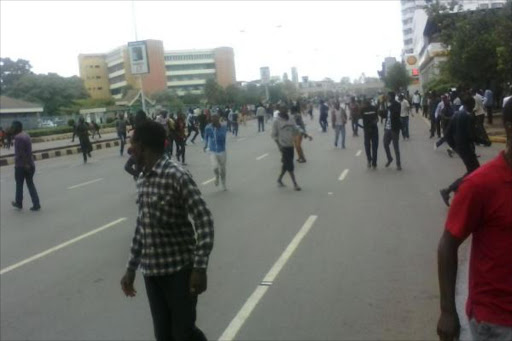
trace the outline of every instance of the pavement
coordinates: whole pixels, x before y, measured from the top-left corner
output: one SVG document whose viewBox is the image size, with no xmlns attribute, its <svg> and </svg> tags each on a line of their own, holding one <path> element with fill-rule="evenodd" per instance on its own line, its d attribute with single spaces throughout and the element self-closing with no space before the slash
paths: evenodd
<svg viewBox="0 0 512 341">
<path fill-rule="evenodd" d="M 271 340 L 435 340 L 439 309 L 436 252 L 447 211 L 437 191 L 466 171 L 460 159 L 450 158 L 442 148 L 434 151 L 423 119 L 411 118 L 411 140 L 400 141 L 403 171 L 384 167 L 385 155 L 380 145 L 378 170 L 367 170 L 362 137 L 347 136 L 347 150 L 334 149 L 332 130 L 327 134 L 319 133 L 317 120 L 306 122 L 314 140 L 303 145 L 308 163 L 296 165 L 296 173 L 302 192 L 293 191 L 289 177 L 285 177 L 286 188 L 277 188 L 276 180 L 280 167 L 280 155 L 269 135 L 270 125 L 264 133 L 257 133 L 255 121 L 240 127 L 240 136 L 228 138 L 227 192 L 214 186 L 209 158 L 199 143 L 187 146 L 187 164 L 215 218 L 216 239 L 208 271 L 208 289 L 199 299 L 197 324 L 210 339 Z M 41 199 L 42 211 L 29 212 L 30 200 L 26 190 L 23 211 L 11 208 L 15 185 L 12 166 L 0 168 L 0 340 L 154 340 L 148 303 L 140 273 L 136 277 L 137 297 L 124 298 L 119 282 L 126 265 L 137 212 L 134 180 L 122 170 L 127 157 L 120 157 L 117 148 L 94 150 L 91 161 L 84 165 L 79 154 L 37 161 L 35 181 Z M 459 281 L 457 291 L 460 312 L 466 295 L 467 241 L 461 249 Z M 482 163 L 496 156 L 502 145 L 477 149 Z M 464 339 L 467 329 L 461 312 Z"/>
</svg>

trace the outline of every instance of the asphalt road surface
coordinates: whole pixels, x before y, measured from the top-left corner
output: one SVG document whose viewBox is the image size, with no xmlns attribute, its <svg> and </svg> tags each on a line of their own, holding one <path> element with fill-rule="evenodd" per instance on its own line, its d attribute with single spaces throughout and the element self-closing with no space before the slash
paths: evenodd
<svg viewBox="0 0 512 341">
<path fill-rule="evenodd" d="M 271 340 L 362 340 L 435 339 L 439 300 L 437 284 L 436 249 L 447 211 L 438 191 L 466 171 L 460 159 L 450 159 L 444 149 L 433 150 L 433 140 L 429 140 L 425 122 L 417 116 L 411 119 L 411 141 L 400 141 L 403 171 L 396 171 L 395 165 L 384 169 L 385 155 L 381 144 L 377 170 L 367 170 L 362 135 L 354 137 L 347 130 L 347 150 L 334 149 L 332 129 L 328 134 L 320 133 L 318 122 L 306 120 L 314 140 L 303 143 L 308 163 L 296 165 L 296 173 L 302 192 L 293 191 L 290 179 L 285 177 L 286 188 L 277 188 L 276 180 L 280 167 L 280 155 L 269 135 L 270 125 L 259 135 L 254 121 L 240 127 L 240 137 L 228 139 L 227 192 L 214 187 L 209 158 L 199 142 L 186 148 L 188 166 L 214 215 L 216 238 L 208 272 L 208 291 L 199 297 L 198 325 L 210 339 Z M 136 280 L 137 297 L 125 298 L 118 283 L 125 270 L 136 214 L 134 180 L 122 170 L 126 157 L 120 157 L 117 148 L 93 152 L 92 160 L 84 165 L 79 154 L 37 162 L 35 181 L 41 199 L 42 211 L 30 212 L 30 198 L 25 188 L 24 210 L 18 211 L 11 207 L 15 186 L 12 167 L 1 167 L 0 244 L 0 338 L 4 340 L 153 340 L 152 322 L 140 272 Z M 461 273 L 458 294 L 461 307 L 465 296 L 466 243 L 461 252 Z M 502 145 L 478 149 L 483 163 L 497 155 Z"/>
</svg>

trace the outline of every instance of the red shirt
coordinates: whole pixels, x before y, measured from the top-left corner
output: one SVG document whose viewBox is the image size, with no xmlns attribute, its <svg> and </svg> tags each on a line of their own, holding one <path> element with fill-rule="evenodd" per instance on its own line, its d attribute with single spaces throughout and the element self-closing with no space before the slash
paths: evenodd
<svg viewBox="0 0 512 341">
<path fill-rule="evenodd" d="M 472 233 L 472 243 L 469 270 L 469 293 L 466 308 L 467 315 L 481 321 L 503 326 L 512 326 L 512 168 L 507 164 L 503 152 L 498 157 L 484 165 L 465 178 L 455 196 L 449 212 L 445 228 L 456 238 L 465 239 Z"/>
</svg>

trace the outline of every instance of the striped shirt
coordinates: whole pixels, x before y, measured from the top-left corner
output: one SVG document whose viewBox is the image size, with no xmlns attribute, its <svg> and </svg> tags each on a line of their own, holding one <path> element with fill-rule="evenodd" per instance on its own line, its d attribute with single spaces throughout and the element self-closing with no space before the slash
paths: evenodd
<svg viewBox="0 0 512 341">
<path fill-rule="evenodd" d="M 208 265 L 209 255 L 213 247 L 214 233 L 214 227 L 212 215 L 201 196 L 200 192 L 190 174 L 174 162 L 163 156 L 148 173 L 141 175 L 137 181 L 138 197 L 138 214 L 135 232 L 132 242 L 131 251 L 131 256 L 128 263 L 128 269 L 135 271 L 139 267 L 145 276 L 169 275 L 188 267 L 201 268 L 205 269 Z M 193 219 L 194 225 L 189 220 L 189 215 Z"/>
</svg>

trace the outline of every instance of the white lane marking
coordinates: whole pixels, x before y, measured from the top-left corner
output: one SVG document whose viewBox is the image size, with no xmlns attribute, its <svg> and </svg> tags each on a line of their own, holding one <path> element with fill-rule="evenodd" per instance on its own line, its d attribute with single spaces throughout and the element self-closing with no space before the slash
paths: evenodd
<svg viewBox="0 0 512 341">
<path fill-rule="evenodd" d="M 256 158 L 257 161 L 258 159 L 258 161 L 268 156 L 270 154 L 266 153 Z"/>
<path fill-rule="evenodd" d="M 215 178 L 215 177 L 208 180 L 203 182 L 202 185 L 206 185 L 213 182 L 214 180 L 215 182 Z"/>
<path fill-rule="evenodd" d="M 68 189 L 73 189 L 85 186 L 93 183 L 98 182 L 103 180 L 103 178 L 100 178 L 93 180 L 79 184 L 72 186 L 68 187 Z"/>
<path fill-rule="evenodd" d="M 218 340 L 233 341 L 237 334 L 256 306 L 280 272 L 284 266 L 293 254 L 302 240 L 308 233 L 318 217 L 315 215 L 311 215 L 306 221 L 302 227 L 270 270 L 261 282 L 261 283 L 251 295 L 223 333 Z"/>
<path fill-rule="evenodd" d="M 239 138 L 238 140 L 239 142 L 244 140 L 247 138 L 243 137 L 245 138 Z"/>
<path fill-rule="evenodd" d="M 58 250 L 68 246 L 90 236 L 102 231 L 128 219 L 125 217 L 116 220 L 84 234 L 49 249 L 26 259 L 3 269 L 0 271 L 0 275 L 2 275 L 13 270 L 36 260 L 52 253 Z"/>
<path fill-rule="evenodd" d="M 338 180 L 341 181 L 343 181 L 347 175 L 349 171 L 349 169 L 345 169 L 341 174 Z"/>
<path fill-rule="evenodd" d="M 328 192 L 328 195 L 333 195 L 333 192 Z"/>
<path fill-rule="evenodd" d="M 362 151 L 360 150 L 358 150 L 355 156 L 358 157 L 361 155 Z"/>
</svg>

